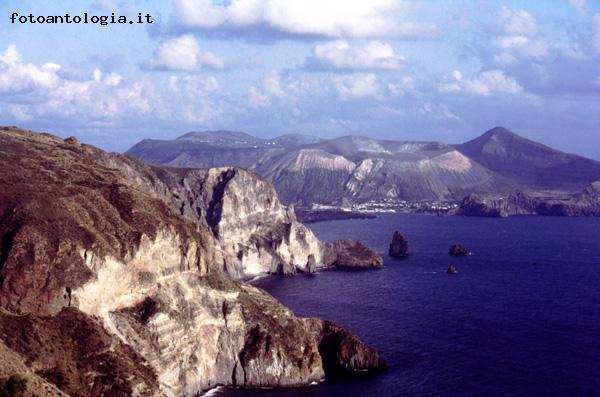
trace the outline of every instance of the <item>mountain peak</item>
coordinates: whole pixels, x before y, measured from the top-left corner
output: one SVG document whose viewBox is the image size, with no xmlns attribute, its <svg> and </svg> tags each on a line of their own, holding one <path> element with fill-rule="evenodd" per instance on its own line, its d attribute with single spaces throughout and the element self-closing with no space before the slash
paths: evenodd
<svg viewBox="0 0 600 397">
<path fill-rule="evenodd" d="M 521 136 L 503 127 L 495 127 L 482 135 L 470 141 L 456 146 L 459 151 L 468 157 L 491 170 L 524 185 L 534 188 L 572 191 L 573 192 L 581 189 L 592 181 L 597 180 L 600 173 L 600 163 L 595 161 L 559 151 L 540 143 Z"/>
<path fill-rule="evenodd" d="M 482 136 L 483 137 L 491 137 L 510 138 L 519 137 L 519 135 L 504 127 L 500 126 L 497 126 L 485 132 Z"/>
</svg>

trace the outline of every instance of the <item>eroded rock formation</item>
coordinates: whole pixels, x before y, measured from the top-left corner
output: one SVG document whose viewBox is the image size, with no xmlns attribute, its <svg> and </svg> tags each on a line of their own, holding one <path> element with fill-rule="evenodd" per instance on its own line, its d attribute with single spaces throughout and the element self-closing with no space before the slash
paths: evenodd
<svg viewBox="0 0 600 397">
<path fill-rule="evenodd" d="M 243 185 L 256 182 L 250 174 L 234 169 L 196 171 L 154 168 L 120 155 L 110 155 L 72 139 L 63 140 L 47 134 L 33 134 L 13 128 L 0 128 L 0 169 L 2 173 L 0 197 L 0 340 L 28 365 L 33 377 L 42 377 L 44 381 L 73 396 L 192 396 L 217 385 L 286 387 L 304 385 L 325 377 L 322 349 L 329 344 L 315 334 L 313 328 L 263 291 L 229 277 L 253 274 L 249 263 L 261 270 L 269 269 L 277 255 L 286 264 L 314 269 L 325 247 L 270 196 L 268 185 L 258 204 L 251 209 L 253 197 L 244 197 Z M 341 355 L 342 365 L 356 367 L 357 357 L 371 357 L 372 351 L 355 341 L 353 353 Z M 233 237 L 238 230 L 240 238 L 260 260 L 249 262 L 247 254 L 240 255 Z M 368 366 L 371 361 L 361 358 L 358 362 Z M 300 257 L 300 248 L 308 251 Z"/>
<path fill-rule="evenodd" d="M 101 154 L 101 159 L 106 165 L 122 170 L 129 180 L 141 189 L 169 204 L 175 211 L 210 230 L 222 249 L 225 270 L 233 277 L 243 279 L 266 273 L 279 274 L 290 274 L 313 271 L 318 267 L 333 265 L 330 245 L 321 243 L 310 230 L 297 220 L 292 207 L 286 209 L 281 203 L 271 183 L 251 172 L 237 168 L 227 167 L 207 169 L 178 169 L 150 166 L 126 156 Z M 365 256 L 367 261 L 361 265 L 368 268 L 371 264 L 370 258 Z M 358 256 L 353 262 L 360 263 Z"/>
</svg>

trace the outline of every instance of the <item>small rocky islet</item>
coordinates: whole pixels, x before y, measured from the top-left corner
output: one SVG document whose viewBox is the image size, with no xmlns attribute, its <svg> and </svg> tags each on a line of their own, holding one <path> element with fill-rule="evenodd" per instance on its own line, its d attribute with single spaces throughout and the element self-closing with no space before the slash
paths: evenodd
<svg viewBox="0 0 600 397">
<path fill-rule="evenodd" d="M 453 244 L 449 249 L 448 254 L 454 256 L 466 256 L 470 254 L 470 253 L 466 247 L 461 244 Z"/>
</svg>

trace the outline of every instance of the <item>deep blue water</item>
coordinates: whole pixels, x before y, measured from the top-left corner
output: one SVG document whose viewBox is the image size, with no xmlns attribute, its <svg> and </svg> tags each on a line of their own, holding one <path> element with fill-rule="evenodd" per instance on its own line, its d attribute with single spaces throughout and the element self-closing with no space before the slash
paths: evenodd
<svg viewBox="0 0 600 397">
<path fill-rule="evenodd" d="M 229 390 L 217 393 L 222 396 L 250 397 L 399 396 L 600 396 L 600 218 L 512 217 L 508 219 L 428 216 L 412 214 L 389 214 L 370 220 L 349 220 L 318 223 L 310 226 L 319 238 L 327 241 L 342 238 L 359 239 L 382 254 L 386 263 L 384 269 L 365 271 L 323 271 L 316 276 L 270 277 L 256 282 L 300 316 L 316 316 L 331 319 L 348 328 L 379 351 L 391 366 L 386 372 L 367 378 L 327 381 L 317 386 L 290 390 L 253 391 Z M 392 235 L 397 228 L 409 241 L 410 258 L 403 260 L 393 260 L 384 255 Z M 457 241 L 474 253 L 470 257 L 453 258 L 446 254 L 449 246 Z M 449 263 L 456 263 L 458 275 L 445 274 Z"/>
</svg>

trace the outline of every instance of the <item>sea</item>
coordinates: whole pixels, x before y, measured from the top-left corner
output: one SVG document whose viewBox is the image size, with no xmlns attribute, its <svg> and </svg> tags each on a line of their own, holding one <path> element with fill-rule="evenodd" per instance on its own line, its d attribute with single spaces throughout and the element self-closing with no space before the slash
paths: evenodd
<svg viewBox="0 0 600 397">
<path fill-rule="evenodd" d="M 312 224 L 311 228 L 321 240 L 358 239 L 379 252 L 385 260 L 383 269 L 354 271 L 324 270 L 315 275 L 284 277 L 271 276 L 254 283 L 269 292 L 300 316 L 327 318 L 342 325 L 379 351 L 390 367 L 378 374 L 349 379 L 328 379 L 318 385 L 294 389 L 247 390 L 221 389 L 213 393 L 222 397 L 437 396 L 600 396 L 600 218 L 580 218 L 517 216 L 504 219 L 414 214 L 380 214 L 376 219 L 331 221 Z M 387 249 L 395 229 L 403 234 L 409 242 L 409 258 L 393 259 L 387 256 Z M 473 254 L 457 258 L 447 255 L 450 244 L 464 244 Z M 459 272 L 451 276 L 446 270 L 453 263 Z"/>
</svg>

